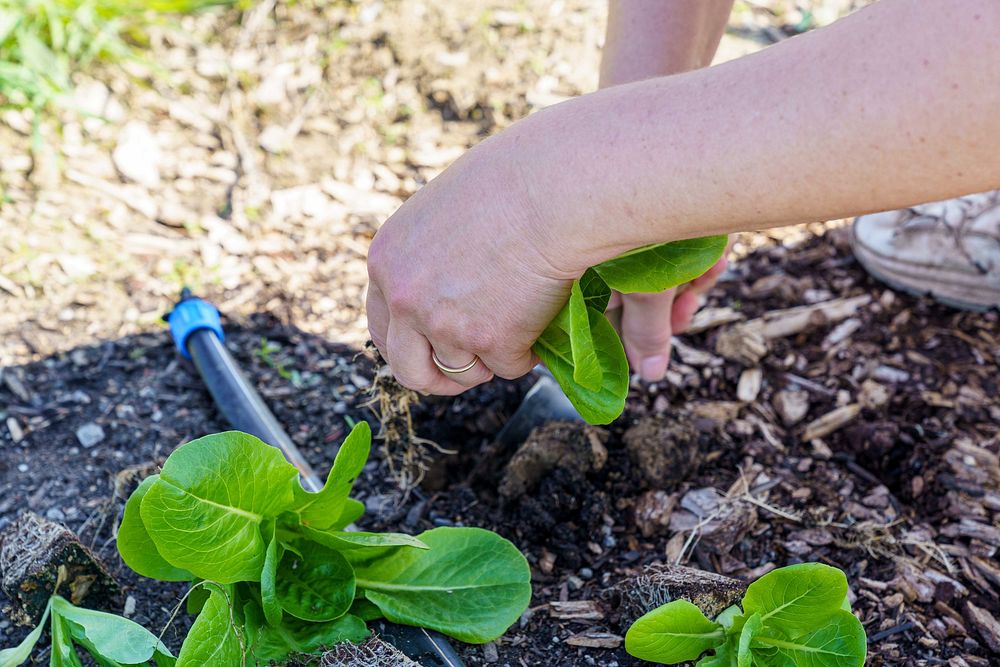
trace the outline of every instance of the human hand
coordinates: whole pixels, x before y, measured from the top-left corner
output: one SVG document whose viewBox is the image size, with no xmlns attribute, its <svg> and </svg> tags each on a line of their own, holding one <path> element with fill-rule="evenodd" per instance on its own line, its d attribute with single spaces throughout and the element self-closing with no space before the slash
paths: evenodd
<svg viewBox="0 0 1000 667">
<path fill-rule="evenodd" d="M 664 376 L 670 360 L 672 336 L 683 332 L 690 326 L 693 316 L 701 306 L 706 292 L 712 288 L 727 266 L 727 260 L 724 256 L 704 275 L 685 285 L 658 293 L 613 294 L 608 310 L 620 309 L 619 316 L 611 316 L 622 338 L 629 364 L 647 382 L 660 381 Z"/>
<path fill-rule="evenodd" d="M 369 332 L 400 384 L 424 393 L 453 395 L 498 376 L 511 379 L 528 373 L 537 361 L 530 348 L 567 299 L 571 281 L 586 269 L 562 258 L 551 249 L 568 246 L 553 229 L 549 218 L 532 202 L 521 171 L 503 143 L 490 140 L 476 147 L 408 200 L 380 229 L 370 247 L 368 261 L 370 282 L 367 300 Z M 480 361 L 464 373 L 446 374 L 433 363 L 432 350 L 443 365 L 459 369 L 478 357 Z"/>
</svg>

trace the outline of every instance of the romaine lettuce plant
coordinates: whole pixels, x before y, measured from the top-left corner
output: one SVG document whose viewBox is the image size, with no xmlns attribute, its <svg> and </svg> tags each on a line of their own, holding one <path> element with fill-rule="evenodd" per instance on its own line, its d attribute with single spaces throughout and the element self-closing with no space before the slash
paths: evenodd
<svg viewBox="0 0 1000 667">
<path fill-rule="evenodd" d="M 849 609 L 847 577 L 838 569 L 818 563 L 804 563 L 774 570 L 751 584 L 742 599 L 742 609 L 735 605 L 723 611 L 713 623 L 697 607 L 686 600 L 675 600 L 649 612 L 635 621 L 626 634 L 625 646 L 628 653 L 640 659 L 663 664 L 672 664 L 698 660 L 697 667 L 862 667 L 867 653 L 866 633 L 861 623 Z"/>
<path fill-rule="evenodd" d="M 622 413 L 627 395 L 629 378 L 628 363 L 620 338 L 604 313 L 613 290 L 626 293 L 663 291 L 697 278 L 713 266 L 724 253 L 727 243 L 727 236 L 713 236 L 643 247 L 588 269 L 579 280 L 574 281 L 568 302 L 535 342 L 533 350 L 546 365 L 583 418 L 591 424 L 608 424 Z"/>
<path fill-rule="evenodd" d="M 198 615 L 180 651 L 177 666 L 264 664 L 292 653 L 311 653 L 344 640 L 360 641 L 368 635 L 365 621 L 383 617 L 391 621 L 434 629 L 466 642 L 481 643 L 497 638 L 525 611 L 530 599 L 530 571 L 524 556 L 508 541 L 491 532 L 475 528 L 435 528 L 416 536 L 343 530 L 363 513 L 364 505 L 348 496 L 368 457 L 372 437 L 367 423 L 359 422 L 342 445 L 322 490 L 313 494 L 301 487 L 296 469 L 278 451 L 254 437 L 237 431 L 210 435 L 180 446 L 169 456 L 160 473 L 144 480 L 127 501 L 118 537 L 118 548 L 125 562 L 139 574 L 159 580 L 195 582 L 188 600 L 189 611 Z"/>
<path fill-rule="evenodd" d="M 52 595 L 38 625 L 18 646 L 0 650 L 0 667 L 16 667 L 26 662 L 42 634 L 46 620 L 51 620 L 50 627 L 51 642 L 50 665 L 54 667 L 69 667 L 82 665 L 76 647 L 83 648 L 99 665 L 126 667 L 136 665 L 146 665 L 152 659 L 158 667 L 172 667 L 175 663 L 174 657 L 158 638 L 134 622 L 112 614 L 78 607 L 59 595 Z"/>
</svg>

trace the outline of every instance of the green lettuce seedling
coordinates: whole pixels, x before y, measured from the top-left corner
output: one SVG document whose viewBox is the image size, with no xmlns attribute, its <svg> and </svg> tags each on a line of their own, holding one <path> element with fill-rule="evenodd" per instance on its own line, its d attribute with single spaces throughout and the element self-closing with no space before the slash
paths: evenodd
<svg viewBox="0 0 1000 667">
<path fill-rule="evenodd" d="M 341 446 L 322 491 L 310 494 L 299 483 L 297 470 L 276 449 L 245 433 L 229 432 L 207 436 L 180 446 L 169 456 L 160 473 L 144 480 L 127 501 L 118 537 L 118 549 L 127 565 L 143 576 L 168 581 L 193 581 L 188 610 L 198 615 L 180 651 L 177 666 L 260 664 L 283 659 L 290 653 L 317 653 L 321 647 L 348 640 L 361 642 L 368 634 L 365 621 L 383 617 L 395 622 L 434 629 L 468 643 L 480 643 L 495 639 L 520 617 L 530 601 L 530 571 L 524 556 L 508 541 L 491 532 L 476 528 L 435 528 L 416 536 L 343 530 L 363 513 L 364 505 L 348 496 L 369 455 L 372 434 L 366 422 L 359 422 Z"/>
<path fill-rule="evenodd" d="M 629 381 L 628 363 L 620 337 L 604 313 L 614 289 L 622 293 L 659 292 L 695 279 L 712 267 L 722 255 L 727 243 L 727 236 L 713 236 L 643 247 L 588 269 L 581 278 L 573 283 L 569 300 L 536 341 L 532 349 L 549 369 L 581 416 L 591 424 L 607 424 L 623 412 Z"/>
<path fill-rule="evenodd" d="M 176 660 L 158 638 L 137 624 L 127 619 L 108 613 L 77 607 L 59 595 L 53 595 L 48 602 L 41 620 L 35 629 L 16 647 L 0 650 L 0 667 L 16 667 L 26 662 L 42 634 L 46 621 L 50 619 L 51 648 L 50 663 L 51 667 L 78 666 L 82 664 L 75 647 L 82 648 L 100 665 L 125 667 L 148 664 L 152 659 L 158 667 L 172 667 Z"/>
<path fill-rule="evenodd" d="M 635 621 L 626 634 L 625 646 L 628 653 L 640 659 L 663 664 L 673 664 L 697 660 L 697 667 L 862 667 L 867 653 L 866 633 L 861 623 L 850 610 L 847 579 L 841 570 L 818 563 L 804 563 L 774 570 L 748 586 L 741 608 L 735 605 L 723 611 L 713 623 L 697 607 L 686 600 L 676 600 L 651 611 Z"/>
</svg>

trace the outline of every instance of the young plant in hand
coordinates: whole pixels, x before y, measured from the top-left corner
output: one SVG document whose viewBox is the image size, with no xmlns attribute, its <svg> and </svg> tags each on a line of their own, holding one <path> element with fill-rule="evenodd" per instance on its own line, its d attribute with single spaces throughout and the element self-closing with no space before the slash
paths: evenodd
<svg viewBox="0 0 1000 667">
<path fill-rule="evenodd" d="M 702 238 L 661 244 L 640 248 L 588 269 L 580 279 L 574 281 L 569 300 L 531 348 L 546 365 L 581 416 L 591 424 L 607 424 L 623 412 L 629 384 L 629 366 L 621 340 L 604 313 L 613 290 L 623 293 L 660 292 L 695 279 L 710 269 L 722 256 L 728 241 L 727 235 Z"/>
<path fill-rule="evenodd" d="M 366 422 L 359 422 L 342 445 L 322 490 L 312 494 L 301 487 L 296 469 L 284 459 L 280 451 L 247 434 L 234 431 L 207 436 L 182 445 L 169 456 L 160 473 L 145 479 L 127 501 L 117 546 L 125 562 L 139 574 L 164 581 L 194 581 L 187 608 L 198 615 L 179 653 L 177 666 L 263 664 L 284 658 L 290 653 L 312 653 L 342 641 L 362 641 L 368 634 L 366 621 L 384 617 L 393 622 L 427 627 L 472 644 L 494 640 L 518 619 L 530 601 L 530 572 L 525 558 L 510 542 L 491 532 L 476 528 L 435 528 L 416 536 L 343 530 L 363 514 L 364 505 L 348 496 L 369 455 L 372 434 Z"/>
<path fill-rule="evenodd" d="M 697 660 L 697 667 L 860 667 L 864 665 L 867 649 L 865 629 L 849 608 L 847 577 L 838 569 L 818 563 L 804 563 L 774 570 L 750 584 L 742 600 L 742 608 L 735 605 L 723 611 L 714 622 L 710 620 L 693 604 L 685 600 L 676 600 L 653 610 L 636 620 L 626 633 L 625 646 L 628 653 L 640 659 L 662 664 L 673 664 Z"/>
</svg>

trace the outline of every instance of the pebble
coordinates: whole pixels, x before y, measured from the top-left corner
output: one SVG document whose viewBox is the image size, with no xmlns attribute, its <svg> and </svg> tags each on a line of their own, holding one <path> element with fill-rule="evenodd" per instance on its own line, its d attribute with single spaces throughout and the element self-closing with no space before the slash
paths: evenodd
<svg viewBox="0 0 1000 667">
<path fill-rule="evenodd" d="M 592 569 L 588 567 L 584 567 L 579 570 L 579 576 L 584 579 L 587 580 L 593 577 L 594 574 Z"/>
<path fill-rule="evenodd" d="M 24 473 L 28 472 L 29 468 L 27 464 L 22 463 L 17 466 L 18 471 Z"/>
<path fill-rule="evenodd" d="M 93 422 L 89 422 L 76 429 L 76 436 L 81 445 L 85 448 L 92 448 L 104 440 L 105 434 L 101 426 Z"/>
<path fill-rule="evenodd" d="M 136 601 L 133 596 L 129 595 L 126 599 L 123 610 L 123 616 L 127 618 L 132 616 L 135 612 L 136 608 Z"/>
<path fill-rule="evenodd" d="M 57 522 L 63 522 L 66 518 L 64 512 L 58 508 L 53 507 L 46 511 L 45 515 L 47 519 Z"/>
<path fill-rule="evenodd" d="M 483 647 L 484 660 L 488 663 L 493 663 L 498 662 L 499 658 L 498 651 L 495 642 L 487 642 Z"/>
<path fill-rule="evenodd" d="M 120 134 L 117 145 L 112 154 L 112 159 L 116 168 L 127 179 L 149 188 L 158 186 L 160 182 L 159 164 L 161 160 L 161 153 L 156 139 L 147 125 L 139 121 L 132 121 L 127 124 Z"/>
</svg>

